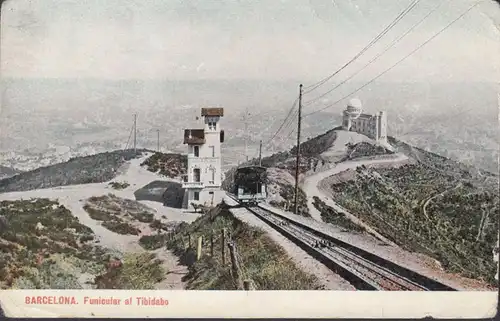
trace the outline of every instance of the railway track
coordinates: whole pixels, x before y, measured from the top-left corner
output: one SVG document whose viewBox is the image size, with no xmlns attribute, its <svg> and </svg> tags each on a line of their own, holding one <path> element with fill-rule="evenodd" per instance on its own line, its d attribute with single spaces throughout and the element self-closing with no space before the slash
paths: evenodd
<svg viewBox="0 0 500 321">
<path fill-rule="evenodd" d="M 313 228 L 271 211 L 258 206 L 245 208 L 282 234 L 349 282 L 355 287 L 360 290 L 401 291 L 457 291 L 448 286 L 369 252 L 340 240 Z"/>
</svg>

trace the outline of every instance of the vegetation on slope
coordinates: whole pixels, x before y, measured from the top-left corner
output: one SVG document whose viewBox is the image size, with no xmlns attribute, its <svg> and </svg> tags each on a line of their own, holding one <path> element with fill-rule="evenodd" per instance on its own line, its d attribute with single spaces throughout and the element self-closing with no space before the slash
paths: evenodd
<svg viewBox="0 0 500 321">
<path fill-rule="evenodd" d="M 289 184 L 283 184 L 277 183 L 279 191 L 279 194 L 283 200 L 279 201 L 271 200 L 269 204 L 281 209 L 288 211 L 294 211 L 295 191 L 295 187 Z M 298 190 L 298 214 L 306 217 L 310 217 L 309 209 L 307 205 L 307 196 L 303 190 L 300 187 Z"/>
<path fill-rule="evenodd" d="M 459 166 L 453 166 L 451 161 L 421 150 L 416 150 L 420 155 L 419 163 L 390 169 L 368 169 L 358 168 L 354 179 L 332 185 L 333 196 L 338 203 L 378 230 L 378 232 L 410 250 L 422 252 L 438 259 L 447 270 L 460 273 L 465 276 L 494 282 L 496 267 L 491 258 L 498 234 L 498 217 L 499 203 L 498 190 L 485 183 L 488 177 L 481 179 L 468 172 Z"/>
<path fill-rule="evenodd" d="M 394 154 L 393 152 L 381 146 L 374 145 L 366 142 L 361 142 L 356 144 L 348 143 L 347 146 L 347 156 L 341 161 L 352 160 L 367 157 L 371 157 L 378 156 Z"/>
<path fill-rule="evenodd" d="M 117 169 L 127 161 L 137 157 L 140 157 L 145 150 L 138 151 L 137 156 L 132 149 L 131 150 L 108 152 L 89 156 L 73 158 L 66 162 L 49 166 L 39 168 L 28 172 L 24 172 L 14 176 L 0 180 L 0 193 L 18 191 L 23 191 L 61 186 L 106 182 L 114 178 L 117 174 Z"/>
<path fill-rule="evenodd" d="M 133 253 L 131 254 L 126 254 L 123 259 L 123 263 L 119 266 L 115 268 L 109 268 L 105 273 L 98 276 L 95 280 L 96 289 L 149 290 L 155 289 L 155 284 L 161 281 L 165 278 L 166 272 L 162 266 L 162 261 L 156 258 L 156 255 L 151 253 Z"/>
<path fill-rule="evenodd" d="M 45 199 L 34 199 L 30 200 L 10 201 L 0 201 L 0 289 L 14 288 L 23 289 L 80 289 L 87 288 L 110 289 L 154 289 L 155 284 L 164 278 L 165 274 L 160 261 L 152 253 L 135 253 L 122 255 L 97 245 L 93 231 L 79 222 L 70 211 L 56 201 Z M 118 262 L 118 265 L 111 264 Z"/>
<path fill-rule="evenodd" d="M 353 223 L 350 219 L 346 218 L 345 214 L 337 212 L 336 210 L 331 207 L 327 205 L 317 196 L 313 196 L 313 204 L 316 208 L 321 213 L 321 217 L 323 222 L 332 224 L 348 231 L 363 232 L 365 231 L 365 228 Z"/>
<path fill-rule="evenodd" d="M 20 173 L 22 171 L 19 171 L 15 169 L 9 167 L 3 166 L 0 165 L 0 179 L 7 178 L 7 177 L 11 177 Z"/>
<path fill-rule="evenodd" d="M 45 199 L 34 199 L 32 200 L 10 201 L 0 201 L 0 216 L 2 223 L 2 227 L 0 231 L 0 281 L 2 289 L 14 287 L 21 288 L 50 288 L 63 289 L 72 288 L 77 289 L 83 287 L 75 275 L 82 273 L 96 274 L 103 268 L 107 253 L 104 249 L 90 242 L 95 238 L 92 230 L 78 222 L 78 219 L 71 215 L 70 211 L 56 201 Z"/>
<path fill-rule="evenodd" d="M 315 277 L 300 270 L 288 256 L 285 251 L 271 240 L 262 230 L 254 228 L 238 220 L 227 210 L 221 207 L 217 207 L 191 224 L 180 224 L 170 238 L 158 236 L 156 240 L 161 246 L 165 244 L 179 256 L 182 263 L 189 266 L 189 272 L 185 278 L 187 289 L 206 290 L 234 290 L 238 288 L 237 283 L 231 271 L 231 262 L 227 245 L 225 245 L 225 264 L 222 263 L 222 229 L 225 228 L 227 233 L 236 246 L 238 262 L 241 268 L 242 278 L 252 280 L 253 285 L 259 290 L 298 290 L 319 289 L 318 281 Z M 199 236 L 203 236 L 202 256 L 200 260 L 196 262 L 196 243 Z M 211 252 L 210 236 L 213 240 L 213 256 Z M 189 247 L 189 237 L 192 243 Z"/>
<path fill-rule="evenodd" d="M 149 223 L 149 226 L 154 229 L 168 229 L 161 221 L 154 219 L 154 210 L 136 201 L 121 198 L 111 194 L 89 198 L 83 208 L 84 208 L 91 218 L 98 221 L 102 221 L 102 225 L 106 228 L 118 234 L 123 234 L 140 235 L 141 229 L 134 223 Z"/>
<path fill-rule="evenodd" d="M 131 185 L 127 182 L 110 182 L 108 185 L 112 188 L 116 190 L 121 190 L 125 189 Z"/>
<path fill-rule="evenodd" d="M 158 173 L 167 177 L 172 178 L 177 178 L 182 175 L 186 174 L 187 166 L 187 156 L 185 155 L 169 153 L 162 153 L 156 152 L 141 164 L 141 166 L 145 166 L 148 170 L 154 173 Z"/>
</svg>

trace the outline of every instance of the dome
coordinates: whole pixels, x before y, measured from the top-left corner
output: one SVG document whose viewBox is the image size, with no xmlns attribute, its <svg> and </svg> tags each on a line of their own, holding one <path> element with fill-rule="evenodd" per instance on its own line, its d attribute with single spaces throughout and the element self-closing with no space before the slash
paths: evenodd
<svg viewBox="0 0 500 321">
<path fill-rule="evenodd" d="M 356 98 L 354 98 L 349 101 L 349 102 L 346 109 L 347 114 L 352 118 L 356 118 L 359 117 L 362 112 L 362 105 L 360 100 Z"/>
</svg>

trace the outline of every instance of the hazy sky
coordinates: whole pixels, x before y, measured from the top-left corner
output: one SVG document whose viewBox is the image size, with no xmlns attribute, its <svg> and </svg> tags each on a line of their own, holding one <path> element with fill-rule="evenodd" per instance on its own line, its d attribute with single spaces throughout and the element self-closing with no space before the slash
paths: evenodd
<svg viewBox="0 0 500 321">
<path fill-rule="evenodd" d="M 125 78 L 154 78 L 195 79 L 206 78 L 300 79 L 314 81 L 321 79 L 346 62 L 369 42 L 409 4 L 410 0 L 180 0 L 11 0 L 4 3 L 1 20 L 1 70 L 3 76 L 64 78 L 87 77 L 116 79 Z M 491 19 L 493 10 L 499 10 L 492 1 L 485 1 L 417 53 L 384 76 L 382 80 L 419 80 L 432 78 L 438 80 L 476 80 L 499 81 L 500 33 Z M 372 66 L 357 76 L 356 80 L 370 79 L 414 49 L 468 8 L 473 0 L 422 0 L 392 31 L 345 73 L 355 71 L 441 2 L 441 6 L 427 20 Z"/>
</svg>

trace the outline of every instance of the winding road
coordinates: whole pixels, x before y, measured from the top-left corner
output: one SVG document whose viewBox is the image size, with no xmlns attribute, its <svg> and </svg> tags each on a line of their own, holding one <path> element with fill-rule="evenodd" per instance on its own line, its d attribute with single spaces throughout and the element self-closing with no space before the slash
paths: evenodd
<svg viewBox="0 0 500 321">
<path fill-rule="evenodd" d="M 391 245 L 395 245 L 395 244 L 381 235 L 376 231 L 338 204 L 321 190 L 318 185 L 323 180 L 331 176 L 363 165 L 367 166 L 387 164 L 395 164 L 408 160 L 407 156 L 403 154 L 395 154 L 396 157 L 389 159 L 382 159 L 364 160 L 343 162 L 328 170 L 324 171 L 305 177 L 301 186 L 308 197 L 308 206 L 311 216 L 316 220 L 322 222 L 321 214 L 313 204 L 313 196 L 319 196 L 325 203 L 325 204 L 342 213 L 354 223 L 364 227 L 368 233 Z"/>
</svg>

